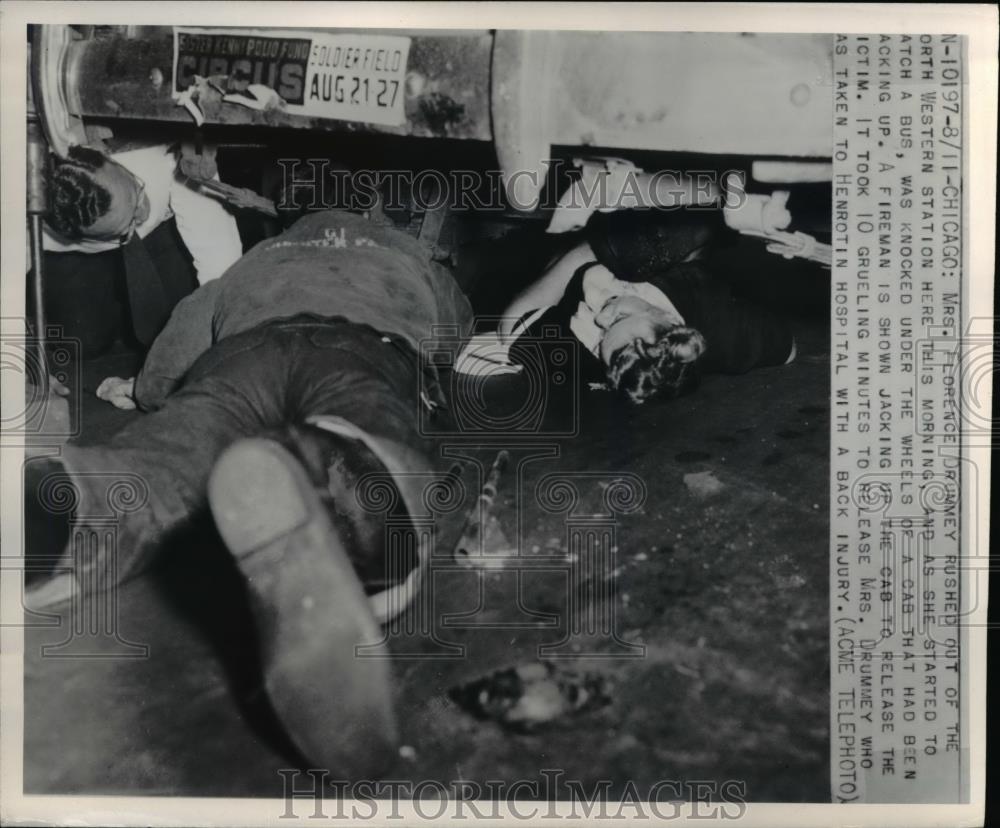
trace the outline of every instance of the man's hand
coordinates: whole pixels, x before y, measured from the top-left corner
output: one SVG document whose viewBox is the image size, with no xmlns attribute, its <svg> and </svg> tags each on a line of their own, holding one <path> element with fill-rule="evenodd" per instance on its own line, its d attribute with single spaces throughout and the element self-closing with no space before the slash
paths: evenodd
<svg viewBox="0 0 1000 828">
<path fill-rule="evenodd" d="M 134 390 L 135 378 L 124 379 L 117 377 L 108 377 L 101 382 L 96 391 L 96 397 L 109 402 L 117 408 L 125 410 L 133 410 L 137 407 L 134 398 Z"/>
<path fill-rule="evenodd" d="M 70 394 L 70 389 L 54 376 L 50 374 L 48 378 L 48 382 L 49 392 L 61 397 L 68 397 Z"/>
</svg>

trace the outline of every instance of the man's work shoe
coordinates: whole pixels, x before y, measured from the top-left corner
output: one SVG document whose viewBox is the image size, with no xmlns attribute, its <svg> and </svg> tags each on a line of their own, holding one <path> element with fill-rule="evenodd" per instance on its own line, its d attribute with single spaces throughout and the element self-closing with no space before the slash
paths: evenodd
<svg viewBox="0 0 1000 828">
<path fill-rule="evenodd" d="M 25 584 L 24 607 L 29 611 L 39 611 L 69 602 L 78 588 L 76 577 L 67 566 L 71 557 L 66 553 L 71 530 L 71 517 L 62 500 L 69 488 L 70 478 L 63 464 L 55 457 L 38 457 L 27 461 L 24 467 L 24 552 Z"/>
<path fill-rule="evenodd" d="M 275 441 L 257 438 L 236 442 L 217 460 L 209 484 L 209 500 L 218 530 L 247 580 L 252 610 L 258 627 L 265 684 L 271 703 L 294 743 L 311 765 L 327 769 L 341 778 L 368 778 L 387 769 L 395 756 L 397 738 L 388 650 L 380 642 L 384 639 L 342 540 L 301 464 Z M 363 658 L 356 650 L 365 647 Z"/>
</svg>

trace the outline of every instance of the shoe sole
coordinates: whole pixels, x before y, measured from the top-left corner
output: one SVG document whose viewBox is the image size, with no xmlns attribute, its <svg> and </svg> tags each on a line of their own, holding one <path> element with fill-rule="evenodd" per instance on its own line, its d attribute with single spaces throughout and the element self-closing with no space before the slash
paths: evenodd
<svg viewBox="0 0 1000 828">
<path fill-rule="evenodd" d="M 388 652 L 360 582 L 341 541 L 303 468 L 289 452 L 269 439 L 247 439 L 234 444 L 218 459 L 209 482 L 209 500 L 218 530 L 247 580 L 252 611 L 258 624 L 265 685 L 270 701 L 291 739 L 307 761 L 346 778 L 367 778 L 388 768 L 395 756 L 398 741 Z M 359 658 L 356 648 L 366 644 L 365 658 Z"/>
</svg>

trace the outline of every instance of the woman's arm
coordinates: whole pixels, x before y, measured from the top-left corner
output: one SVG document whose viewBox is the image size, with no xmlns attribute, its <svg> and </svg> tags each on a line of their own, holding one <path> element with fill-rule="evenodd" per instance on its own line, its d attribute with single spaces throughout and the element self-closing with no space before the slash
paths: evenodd
<svg viewBox="0 0 1000 828">
<path fill-rule="evenodd" d="M 505 308 L 498 330 L 502 342 L 508 337 L 517 321 L 528 312 L 552 306 L 558 303 L 574 273 L 583 265 L 596 260 L 596 256 L 588 243 L 584 242 L 571 250 L 546 271 L 541 277 L 519 293 Z"/>
</svg>

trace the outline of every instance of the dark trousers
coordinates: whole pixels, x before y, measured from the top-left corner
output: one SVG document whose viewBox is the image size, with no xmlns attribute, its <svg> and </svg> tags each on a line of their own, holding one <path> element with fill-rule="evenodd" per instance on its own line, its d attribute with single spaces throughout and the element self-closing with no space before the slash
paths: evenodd
<svg viewBox="0 0 1000 828">
<path fill-rule="evenodd" d="M 47 325 L 58 327 L 60 338 L 69 338 L 80 342 L 81 357 L 88 358 L 103 354 L 118 340 L 132 341 L 132 327 L 121 250 L 115 249 L 99 253 L 49 252 L 44 255 L 44 303 Z M 198 287 L 197 276 L 190 257 L 177 230 L 175 221 L 170 219 L 157 227 L 143 242 L 160 276 L 170 308 Z M 31 305 L 33 294 L 29 288 L 26 292 L 29 314 L 34 313 Z"/>
<path fill-rule="evenodd" d="M 99 535 L 103 523 L 115 523 L 117 558 L 106 577 L 119 582 L 145 567 L 166 535 L 182 526 L 207 506 L 206 488 L 213 465 L 221 453 L 236 440 L 302 424 L 318 414 L 342 418 L 373 437 L 405 448 L 413 473 L 430 470 L 429 447 L 420 433 L 419 361 L 411 347 L 396 338 L 384 336 L 368 326 L 307 316 L 272 322 L 228 338 L 211 348 L 193 365 L 183 384 L 158 411 L 139 417 L 102 446 L 65 446 L 62 460 L 72 482 L 76 525 L 91 526 Z"/>
</svg>

